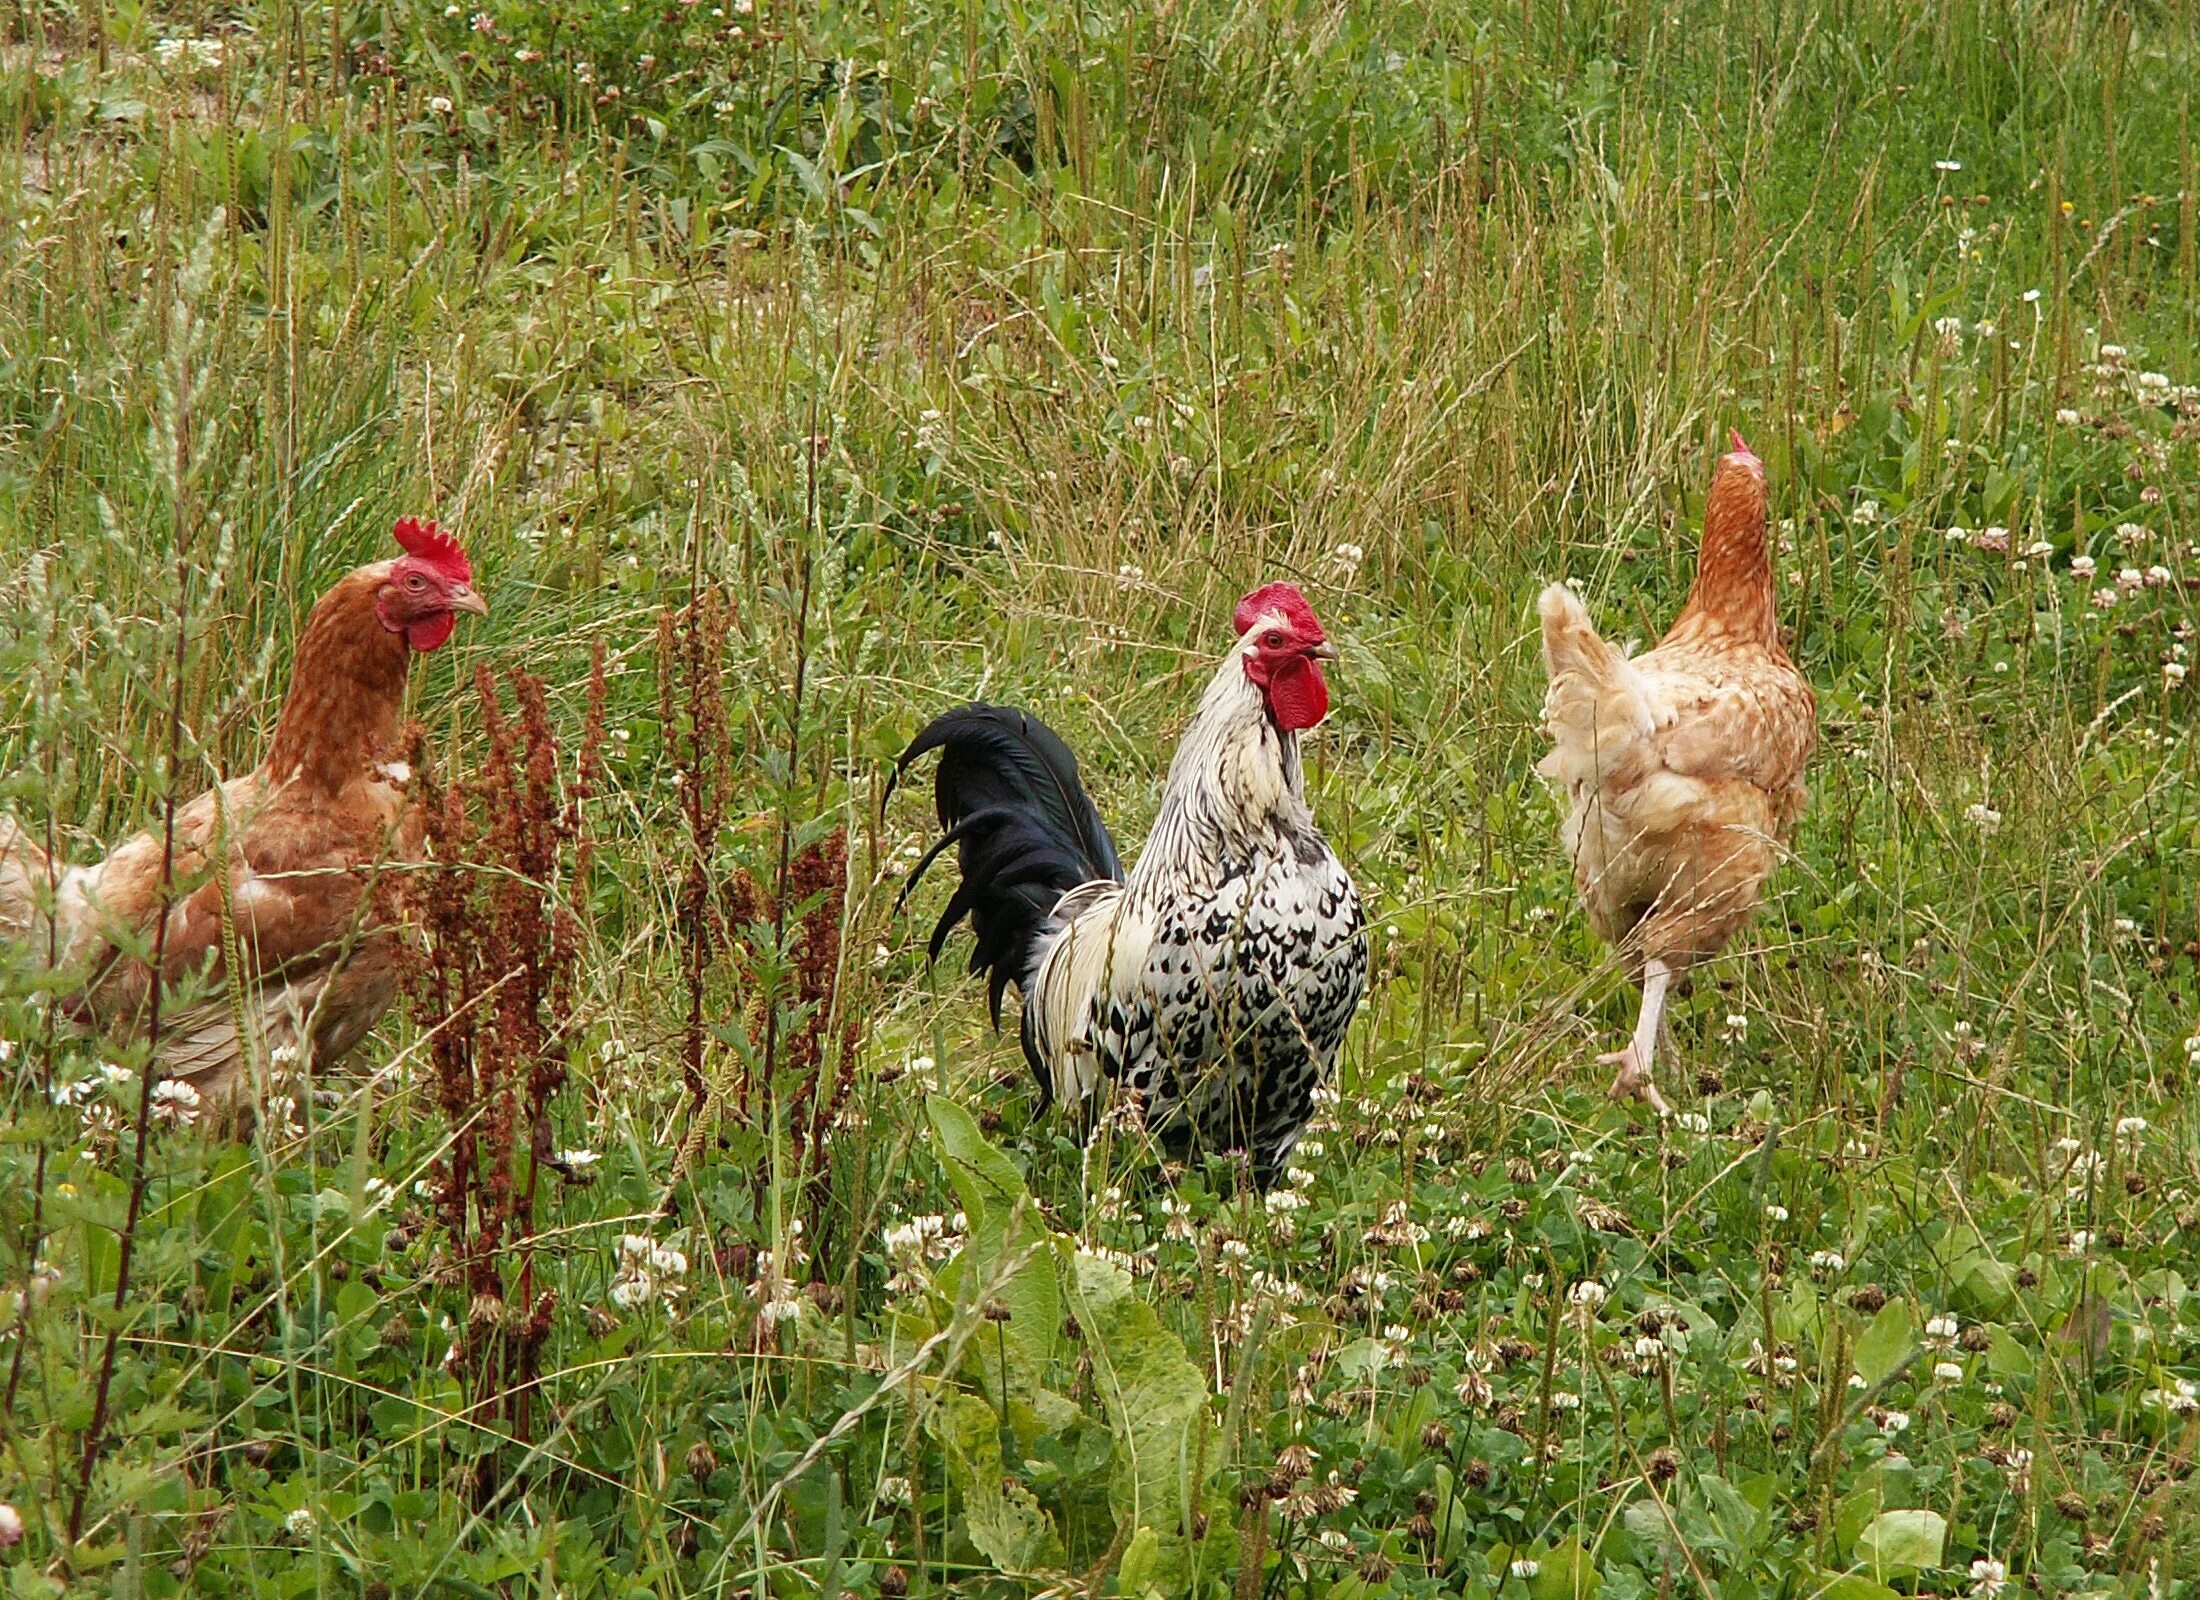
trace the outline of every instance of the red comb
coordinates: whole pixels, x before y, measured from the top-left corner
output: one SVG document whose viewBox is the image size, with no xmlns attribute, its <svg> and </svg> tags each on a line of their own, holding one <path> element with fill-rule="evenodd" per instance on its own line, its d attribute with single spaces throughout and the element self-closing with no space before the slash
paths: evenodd
<svg viewBox="0 0 2200 1600">
<path fill-rule="evenodd" d="M 456 539 L 432 520 L 405 517 L 398 520 L 394 529 L 394 537 L 410 558 L 452 583 L 471 583 L 470 562 Z"/>
<path fill-rule="evenodd" d="M 1747 455 L 1754 455 L 1737 428 L 1730 427 L 1730 436 L 1735 452 Z"/>
<path fill-rule="evenodd" d="M 1326 639 L 1325 633 L 1310 606 L 1296 587 L 1285 582 L 1274 582 L 1251 591 L 1238 602 L 1233 618 L 1236 634 L 1243 635 L 1267 612 L 1281 612 L 1296 632 L 1318 641 Z"/>
</svg>

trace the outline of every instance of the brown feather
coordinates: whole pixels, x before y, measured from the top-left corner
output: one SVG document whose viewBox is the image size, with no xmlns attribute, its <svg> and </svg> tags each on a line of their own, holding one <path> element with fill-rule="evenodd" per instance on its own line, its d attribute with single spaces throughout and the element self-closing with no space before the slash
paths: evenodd
<svg viewBox="0 0 2200 1600">
<path fill-rule="evenodd" d="M 172 986 L 160 1053 L 165 1067 L 216 1100 L 243 1089 L 237 1019 L 242 1015 L 260 1055 L 293 1046 L 303 1067 L 328 1065 L 361 1041 L 395 996 L 404 916 L 402 865 L 422 858 L 422 827 L 405 800 L 408 772 L 397 763 L 411 648 L 376 612 L 391 563 L 361 567 L 328 590 L 310 614 L 266 759 L 257 769 L 197 796 L 177 813 L 174 856 L 164 883 L 162 838 L 152 831 L 127 840 L 98 865 L 65 872 L 54 908 L 66 965 L 78 978 L 66 1007 L 78 1023 L 126 1038 L 143 1026 L 152 987 L 152 969 L 135 954 L 167 901 L 162 982 Z M 0 887 L 44 875 L 45 862 L 16 831 L 0 830 Z M 36 911 L 0 903 L 0 931 L 31 931 Z M 227 950 L 232 932 L 246 992 L 232 993 Z"/>
</svg>

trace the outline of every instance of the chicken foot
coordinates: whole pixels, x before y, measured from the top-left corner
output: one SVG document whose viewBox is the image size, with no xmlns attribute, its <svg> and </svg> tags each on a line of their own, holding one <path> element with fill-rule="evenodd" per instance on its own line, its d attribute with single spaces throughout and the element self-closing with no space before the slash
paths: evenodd
<svg viewBox="0 0 2200 1600">
<path fill-rule="evenodd" d="M 1652 1077 L 1656 1045 L 1662 1025 L 1667 994 L 1673 974 L 1663 959 L 1651 958 L 1645 964 L 1641 1006 L 1634 1035 L 1624 1049 L 1599 1055 L 1599 1064 L 1617 1065 L 1619 1069 L 1609 1095 L 1614 1100 L 1633 1098 L 1645 1101 L 1661 1118 L 1670 1114 L 1670 1108 L 1656 1087 Z"/>
</svg>

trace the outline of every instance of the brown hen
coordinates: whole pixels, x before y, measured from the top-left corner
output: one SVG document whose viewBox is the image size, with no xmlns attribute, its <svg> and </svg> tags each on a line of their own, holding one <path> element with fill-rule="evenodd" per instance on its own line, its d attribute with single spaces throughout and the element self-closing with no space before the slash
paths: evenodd
<svg viewBox="0 0 2200 1600">
<path fill-rule="evenodd" d="M 1548 586 L 1539 601 L 1548 687 L 1544 716 L 1554 747 L 1536 769 L 1563 787 L 1569 807 L 1561 833 L 1588 918 L 1643 990 L 1638 1024 L 1627 1046 L 1598 1058 L 1619 1068 L 1612 1095 L 1638 1097 L 1667 1112 L 1651 1074 L 1668 991 L 1695 965 L 1718 953 L 1749 920 L 1806 800 L 1803 772 L 1816 743 L 1815 698 L 1779 640 L 1767 532 L 1767 490 L 1763 465 L 1735 433 L 1735 450 L 1719 460 L 1708 499 L 1698 571 L 1685 608 L 1657 648 L 1630 660 L 1598 635 L 1580 601 L 1563 585 Z"/>
<path fill-rule="evenodd" d="M 263 764 L 177 809 L 171 864 L 160 829 L 134 836 L 97 864 L 65 867 L 51 860 L 13 819 L 0 815 L 0 936 L 18 941 L 14 958 L 43 965 L 57 955 L 63 1008 L 77 1024 L 124 1040 L 142 1034 L 150 1020 L 156 942 L 164 991 L 157 1055 L 163 1075 L 190 1083 L 211 1113 L 245 1089 L 246 1035 L 255 1059 L 295 1060 L 302 1071 L 330 1064 L 357 1046 L 392 1001 L 399 977 L 403 864 L 420 858 L 423 826 L 405 799 L 410 773 L 398 756 L 410 659 L 447 641 L 459 613 L 487 615 L 462 549 L 434 524 L 405 519 L 395 529 L 405 555 L 354 570 L 317 601 L 299 642 L 292 681 Z"/>
</svg>

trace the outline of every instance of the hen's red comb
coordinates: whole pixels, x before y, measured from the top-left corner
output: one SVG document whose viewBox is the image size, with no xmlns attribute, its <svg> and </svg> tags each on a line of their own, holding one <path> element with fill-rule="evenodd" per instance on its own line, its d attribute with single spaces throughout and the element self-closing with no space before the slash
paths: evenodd
<svg viewBox="0 0 2200 1600">
<path fill-rule="evenodd" d="M 1246 594 L 1237 604 L 1234 615 L 1234 630 L 1241 636 L 1251 629 L 1261 616 L 1270 612 L 1280 612 L 1297 633 L 1317 641 L 1324 640 L 1326 636 L 1311 607 L 1297 588 L 1283 581 L 1268 584 Z"/>
<path fill-rule="evenodd" d="M 393 531 L 397 541 L 412 559 L 433 571 L 448 582 L 464 584 L 471 582 L 470 562 L 456 539 L 432 520 L 406 517 L 398 520 Z"/>
<path fill-rule="evenodd" d="M 1730 435 L 1734 449 L 1737 453 L 1753 454 L 1742 435 L 1737 428 L 1730 427 Z"/>
</svg>

